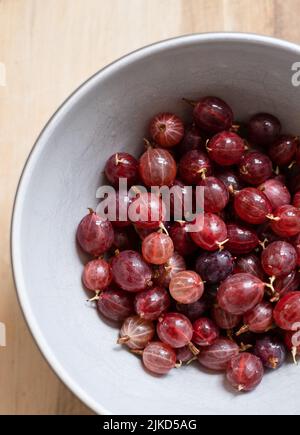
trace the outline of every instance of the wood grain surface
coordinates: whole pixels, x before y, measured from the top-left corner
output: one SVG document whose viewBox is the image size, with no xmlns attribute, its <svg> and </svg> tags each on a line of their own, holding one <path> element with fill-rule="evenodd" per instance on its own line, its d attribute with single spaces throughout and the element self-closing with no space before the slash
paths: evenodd
<svg viewBox="0 0 300 435">
<path fill-rule="evenodd" d="M 98 0 L 0 0 L 0 232 L 0 321 L 7 325 L 7 347 L 0 347 L 0 414 L 87 414 L 91 413 L 57 378 L 42 357 L 27 328 L 18 305 L 11 272 L 9 245 L 9 233 L 12 205 L 17 184 L 22 168 L 36 137 L 47 120 L 61 103 L 78 85 L 103 66 L 126 53 L 144 45 L 163 39 L 189 33 L 216 31 L 242 31 L 273 35 L 300 43 L 300 28 L 299 24 L 300 0 Z"/>
</svg>

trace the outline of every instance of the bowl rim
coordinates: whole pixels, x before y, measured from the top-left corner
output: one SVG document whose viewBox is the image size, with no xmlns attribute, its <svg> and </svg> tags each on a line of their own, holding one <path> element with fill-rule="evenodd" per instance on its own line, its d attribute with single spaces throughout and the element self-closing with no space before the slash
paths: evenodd
<svg viewBox="0 0 300 435">
<path fill-rule="evenodd" d="M 147 45 L 137 49 L 117 59 L 99 70 L 80 85 L 64 100 L 41 130 L 26 160 L 18 182 L 13 204 L 10 232 L 10 249 L 13 278 L 18 300 L 26 323 L 37 346 L 50 367 L 58 377 L 83 403 L 97 414 L 112 415 L 112 412 L 107 409 L 90 396 L 68 373 L 61 363 L 59 362 L 52 349 L 48 344 L 35 318 L 26 289 L 25 278 L 22 273 L 21 256 L 18 249 L 19 243 L 19 235 L 22 223 L 21 218 L 26 189 L 34 166 L 44 148 L 47 138 L 51 136 L 57 125 L 71 107 L 104 78 L 122 66 L 140 60 L 149 55 L 173 48 L 190 44 L 216 42 L 230 42 L 253 43 L 276 48 L 280 48 L 300 55 L 300 45 L 277 38 L 253 33 L 233 32 L 209 32 L 205 33 L 188 34 L 170 38 Z"/>
</svg>

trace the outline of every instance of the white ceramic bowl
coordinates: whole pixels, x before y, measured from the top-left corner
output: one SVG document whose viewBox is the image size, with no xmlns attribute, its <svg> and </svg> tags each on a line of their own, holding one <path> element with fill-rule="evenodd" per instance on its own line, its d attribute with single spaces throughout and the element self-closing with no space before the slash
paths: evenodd
<svg viewBox="0 0 300 435">
<path fill-rule="evenodd" d="M 139 154 L 149 117 L 158 111 L 169 110 L 182 114 L 188 110 L 180 97 L 194 98 L 212 94 L 225 99 L 233 108 L 237 119 L 246 119 L 255 112 L 268 111 L 280 117 L 286 130 L 300 135 L 299 111 L 300 105 L 300 88 L 292 85 L 292 64 L 300 59 L 300 47 L 284 41 L 254 35 L 225 33 L 184 36 L 149 46 L 126 56 L 100 71 L 77 90 L 59 109 L 46 126 L 37 141 L 24 170 L 16 198 L 12 228 L 12 256 L 15 279 L 20 301 L 30 328 L 42 352 L 57 374 L 80 399 L 98 413 L 127 414 L 298 414 L 300 410 L 300 368 L 290 364 L 271 375 L 266 375 L 260 387 L 253 393 L 235 395 L 224 386 L 223 376 L 207 374 L 195 365 L 173 371 L 166 377 L 154 377 L 144 372 L 139 359 L 115 345 L 118 330 L 100 320 L 96 310 L 87 306 L 81 282 L 82 263 L 75 244 L 75 230 L 87 207 L 96 206 L 95 192 L 101 181 L 101 172 L 108 155 L 121 150 Z"/>
</svg>

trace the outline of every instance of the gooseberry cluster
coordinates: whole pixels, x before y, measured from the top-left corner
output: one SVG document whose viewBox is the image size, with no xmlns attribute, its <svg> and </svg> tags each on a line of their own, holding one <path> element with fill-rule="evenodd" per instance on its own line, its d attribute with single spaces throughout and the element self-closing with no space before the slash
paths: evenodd
<svg viewBox="0 0 300 435">
<path fill-rule="evenodd" d="M 120 324 L 119 344 L 127 346 L 132 352 L 142 356 L 143 365 L 152 373 L 165 374 L 173 368 L 197 360 L 201 366 L 214 371 L 224 371 L 230 384 L 239 391 L 251 391 L 261 382 L 265 369 L 278 369 L 286 359 L 287 351 L 291 351 L 295 360 L 300 351 L 300 175 L 300 137 L 281 133 L 281 122 L 274 116 L 264 113 L 254 114 L 246 124 L 234 123 L 234 115 L 228 104 L 216 97 L 205 97 L 196 102 L 190 102 L 193 111 L 191 125 L 185 125 L 177 115 L 170 113 L 159 113 L 150 120 L 146 149 L 138 159 L 125 152 L 114 153 L 105 164 L 105 174 L 111 185 L 117 187 L 120 178 L 125 178 L 129 186 L 144 185 L 147 189 L 146 193 L 137 191 L 136 198 L 116 196 L 117 206 L 116 218 L 111 221 L 91 210 L 81 221 L 77 230 L 77 243 L 91 257 L 84 267 L 83 280 L 85 287 L 95 293 L 93 298 L 101 315 Z M 167 222 L 165 205 L 161 197 L 150 192 L 152 186 L 175 186 L 179 187 L 184 198 L 187 186 L 203 186 L 204 200 L 203 225 L 196 231 L 189 232 L 187 221 L 170 218 Z M 128 210 L 138 200 L 141 217 L 135 221 L 118 219 L 121 208 Z"/>
</svg>

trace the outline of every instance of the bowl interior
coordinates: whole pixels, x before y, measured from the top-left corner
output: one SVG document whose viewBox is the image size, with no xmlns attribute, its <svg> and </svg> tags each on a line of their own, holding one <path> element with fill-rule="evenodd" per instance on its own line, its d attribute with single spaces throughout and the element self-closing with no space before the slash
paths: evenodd
<svg viewBox="0 0 300 435">
<path fill-rule="evenodd" d="M 140 153 L 149 118 L 158 111 L 165 110 L 184 115 L 191 110 L 181 101 L 181 97 L 194 98 L 203 95 L 217 95 L 224 99 L 233 107 L 236 119 L 246 119 L 255 112 L 267 111 L 276 115 L 282 120 L 285 130 L 300 135 L 300 125 L 298 117 L 300 89 L 292 86 L 292 64 L 299 59 L 300 49 L 290 44 L 262 37 L 224 34 L 220 35 L 196 35 L 173 40 L 149 47 L 124 58 L 105 69 L 79 89 L 56 114 L 42 133 L 26 167 L 18 193 L 14 217 L 12 242 L 14 271 L 21 302 L 31 329 L 42 350 L 56 371 L 74 392 L 96 411 L 119 414 L 224 414 L 297 413 L 299 409 L 298 393 L 300 386 L 299 369 L 290 363 L 271 376 L 267 374 L 262 384 L 254 393 L 236 395 L 227 389 L 222 375 L 206 373 L 195 364 L 172 372 L 166 377 L 154 377 L 145 372 L 138 358 L 116 345 L 118 329 L 107 322 L 101 322 L 95 309 L 85 302 L 86 296 L 81 283 L 81 276 L 83 260 L 76 249 L 75 234 L 77 224 L 88 208 L 96 205 L 95 193 L 102 180 L 101 174 L 106 160 L 113 152 L 125 150 L 136 155 Z"/>
</svg>

